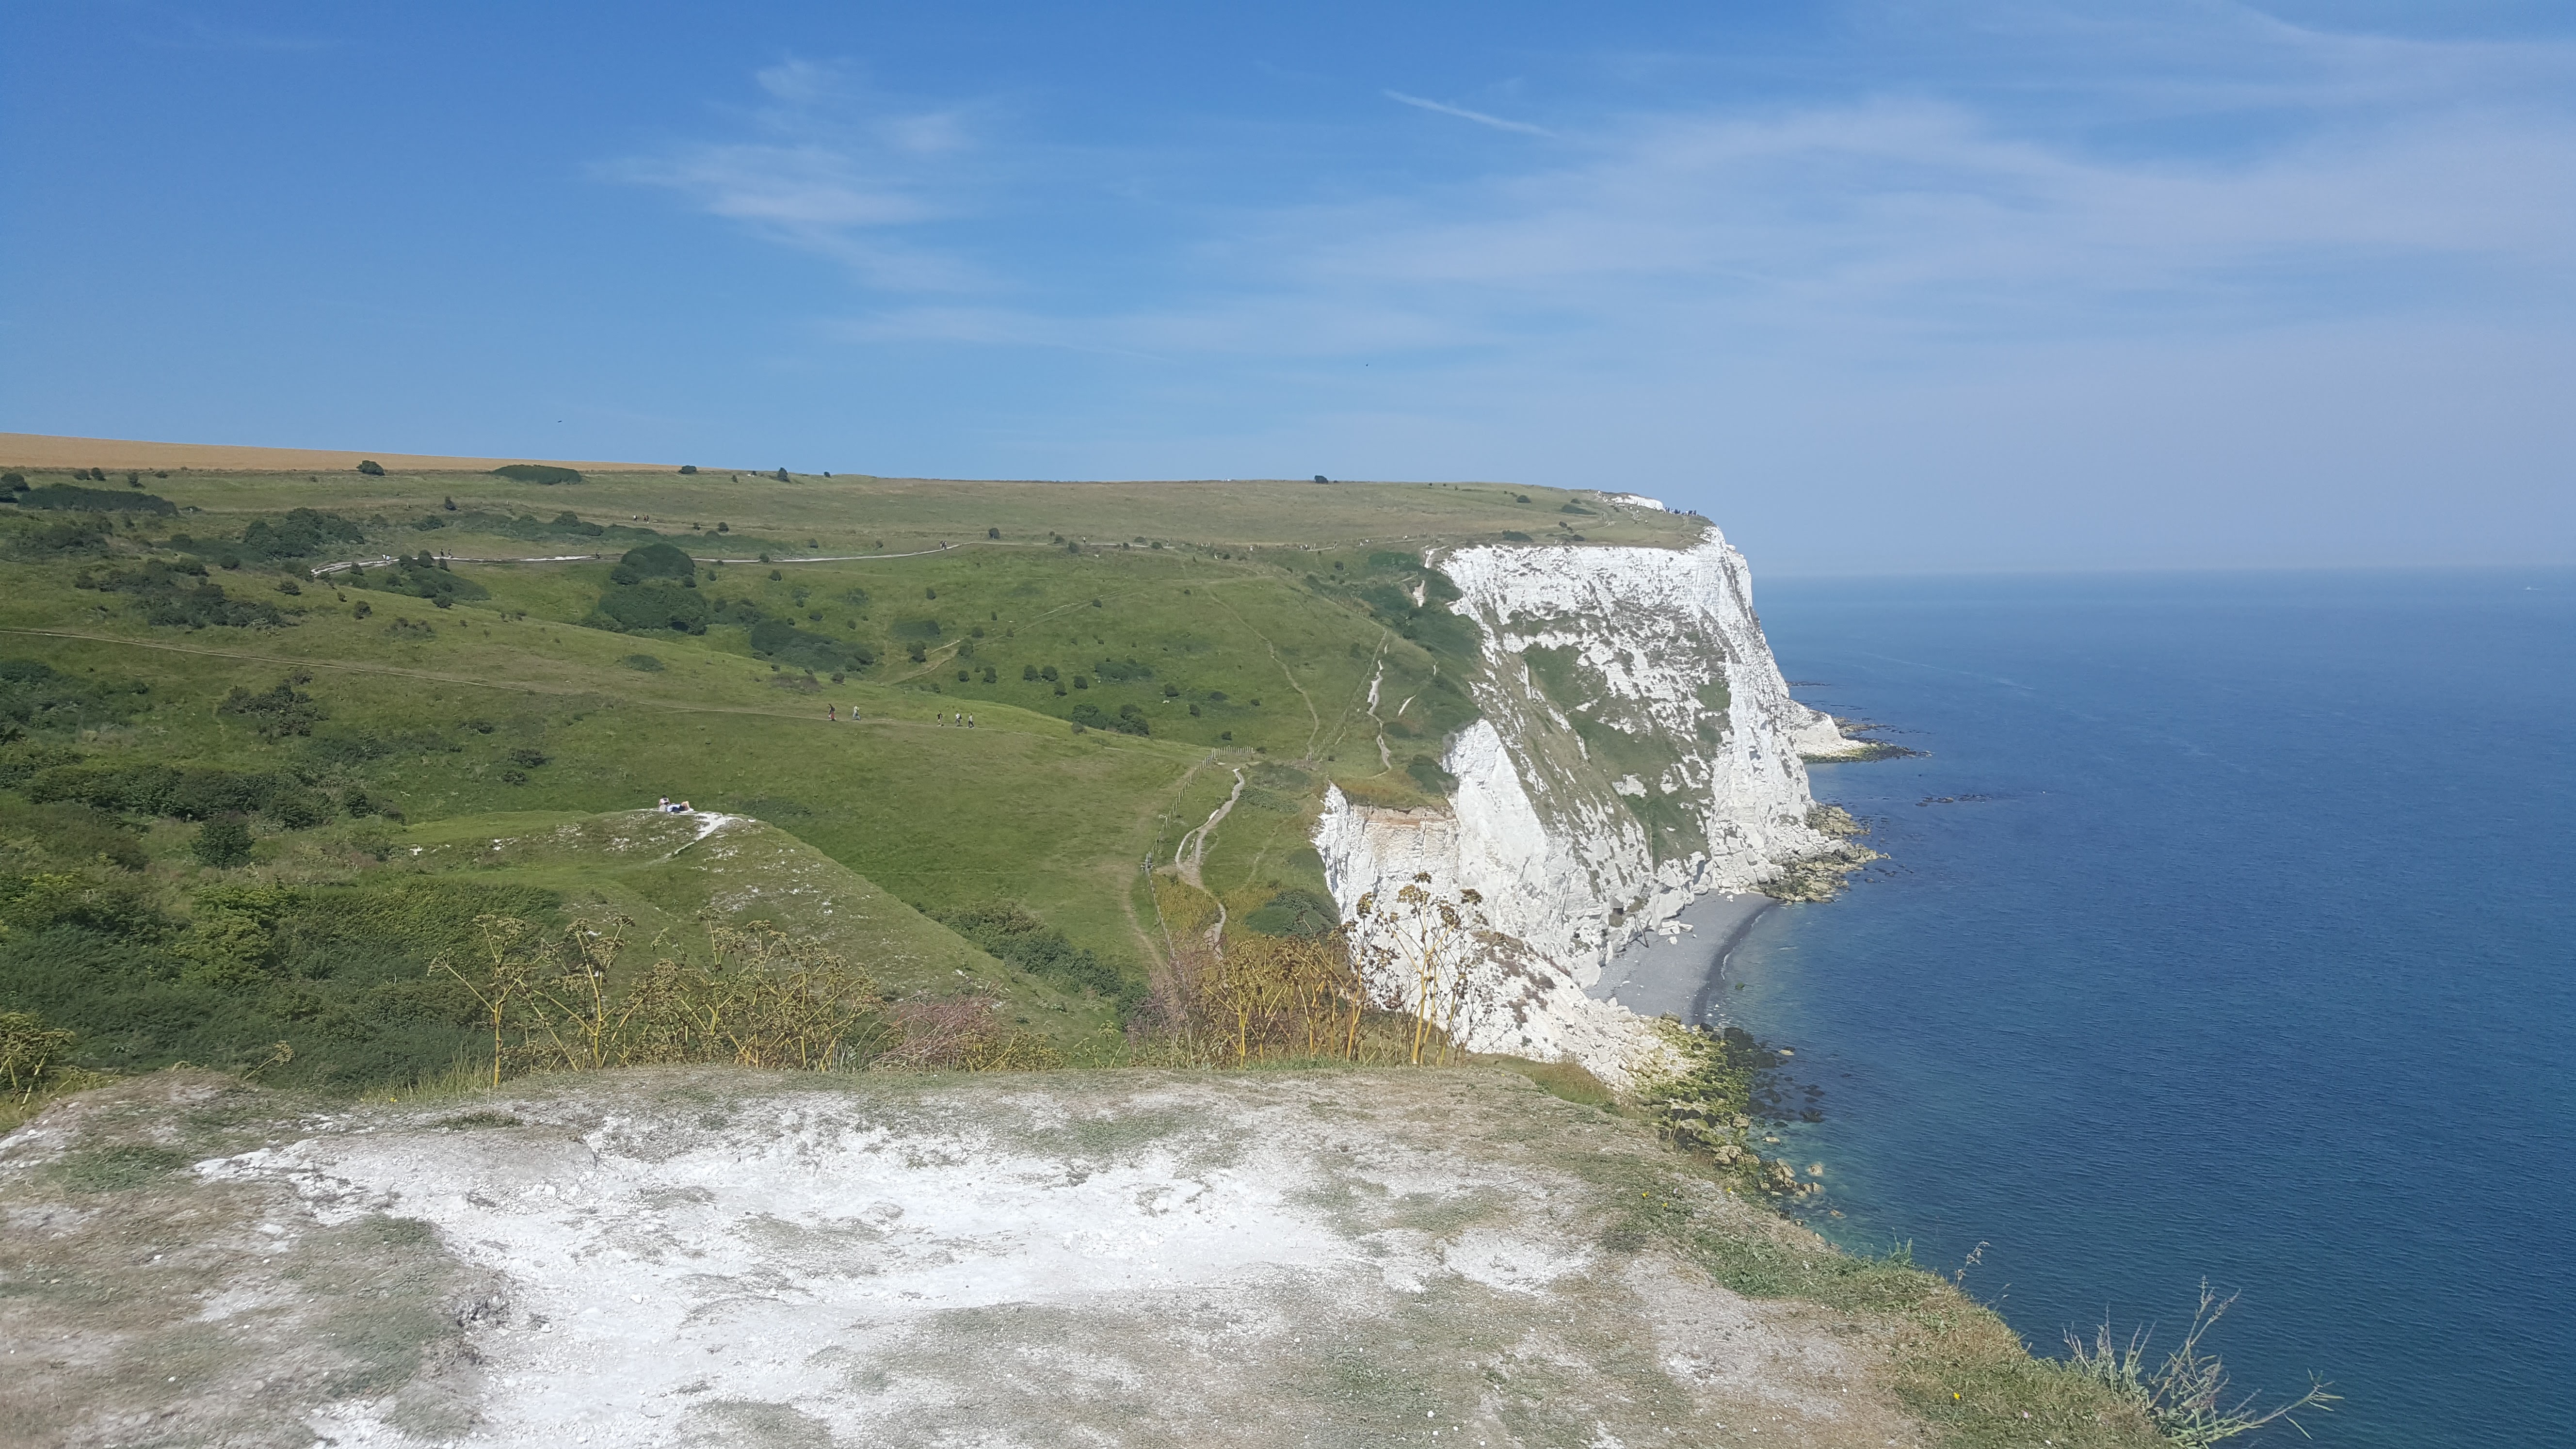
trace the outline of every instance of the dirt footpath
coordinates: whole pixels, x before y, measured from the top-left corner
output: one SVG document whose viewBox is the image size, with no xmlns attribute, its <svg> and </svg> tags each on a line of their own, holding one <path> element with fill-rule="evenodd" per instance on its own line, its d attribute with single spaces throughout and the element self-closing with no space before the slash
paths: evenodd
<svg viewBox="0 0 2576 1449">
<path fill-rule="evenodd" d="M 166 1073 L 71 1100 L 0 1142 L 0 1439 L 63 1445 L 1187 1445 L 1874 1446 L 1923 1442 L 1882 1390 L 1884 1351 L 1862 1327 L 1812 1305 L 1743 1299 L 1634 1228 L 1639 1199 L 1686 1192 L 1697 1214 L 1743 1214 L 1748 1233 L 1777 1233 L 1766 1217 L 1685 1176 L 1637 1129 L 1498 1073 L 1055 1074 L 966 1078 L 818 1077 L 686 1069 L 542 1079 L 450 1104 L 327 1109 L 202 1074 Z"/>
</svg>

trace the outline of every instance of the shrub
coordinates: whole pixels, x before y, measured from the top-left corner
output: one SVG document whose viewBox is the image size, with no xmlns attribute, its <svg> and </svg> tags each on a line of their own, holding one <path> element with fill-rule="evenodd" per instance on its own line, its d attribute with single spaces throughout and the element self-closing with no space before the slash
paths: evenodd
<svg viewBox="0 0 2576 1449">
<path fill-rule="evenodd" d="M 583 481 L 583 475 L 575 469 L 551 465 L 527 464 L 513 464 L 494 469 L 492 474 L 517 482 L 547 485 L 577 483 Z"/>
<path fill-rule="evenodd" d="M 696 475 L 700 470 L 694 465 L 681 465 L 677 470 L 680 475 Z"/>
<path fill-rule="evenodd" d="M 669 631 L 701 635 L 715 618 L 715 612 L 702 593 L 683 587 L 674 587 L 664 580 L 646 584 L 612 588 L 601 595 L 593 614 L 583 623 L 622 632 Z"/>
<path fill-rule="evenodd" d="M 363 577 L 352 572 L 350 586 L 400 594 L 426 599 L 445 607 L 457 601 L 470 601 L 489 598 L 489 590 L 471 580 L 454 574 L 425 551 L 417 556 L 399 559 L 388 571 Z"/>
<path fill-rule="evenodd" d="M 310 681 L 311 676 L 300 671 L 279 681 L 272 689 L 258 694 L 236 685 L 217 707 L 217 714 L 247 719 L 261 739 L 273 741 L 293 736 L 310 736 L 314 725 L 327 718 L 329 714 L 308 695 L 299 691 L 296 686 Z"/>
<path fill-rule="evenodd" d="M 811 669 L 831 670 L 870 666 L 876 661 L 873 652 L 860 645 L 847 643 L 801 629 L 784 620 L 761 618 L 749 630 L 749 641 L 754 653 Z"/>
<path fill-rule="evenodd" d="M 55 484 L 30 489 L 19 494 L 16 502 L 22 509 L 85 512 L 138 512 L 159 515 L 176 515 L 177 505 L 157 495 L 84 488 Z"/>
<path fill-rule="evenodd" d="M 1243 928 L 1249 931 L 1275 936 L 1318 938 L 1328 935 L 1340 924 L 1339 908 L 1329 897 L 1311 890 L 1293 887 L 1278 891 L 1267 903 L 1244 918 Z"/>
<path fill-rule="evenodd" d="M 1001 536 L 998 527 L 988 527 L 987 534 L 988 539 L 998 540 Z"/>
<path fill-rule="evenodd" d="M 381 465 L 371 459 L 360 461 L 356 466 L 356 471 L 369 476 L 383 476 L 385 471 Z"/>
<path fill-rule="evenodd" d="M 100 809 L 199 820 L 263 810 L 296 788 L 291 778 L 274 773 L 194 765 L 70 763 L 39 770 L 25 782 L 25 793 L 34 802 L 77 801 Z"/>
<path fill-rule="evenodd" d="M 694 577 L 696 569 L 695 559 L 673 544 L 656 542 L 630 550 L 619 558 L 617 568 L 632 576 L 620 582 L 630 582 L 646 578 L 669 578 L 678 579 Z"/>
<path fill-rule="evenodd" d="M 627 668 L 643 672 L 662 672 L 666 666 L 658 657 L 643 653 L 635 653 L 624 656 L 620 662 Z"/>
<path fill-rule="evenodd" d="M 783 483 L 791 481 L 790 475 L 787 469 L 782 466 L 773 475 L 775 480 Z"/>
<path fill-rule="evenodd" d="M 0 659 L 0 726 L 69 730 L 128 719 L 146 707 L 143 698 L 150 686 L 140 681 L 87 681 L 60 672 L 37 660 Z"/>
<path fill-rule="evenodd" d="M 239 816 L 226 816 L 203 823 L 191 841 L 189 850 L 201 864 L 211 868 L 228 868 L 247 863 L 251 855 L 251 838 L 247 828 Z"/>
<path fill-rule="evenodd" d="M 13 493 L 25 490 L 28 485 L 23 474 L 13 470 L 0 474 L 0 488 Z"/>
<path fill-rule="evenodd" d="M 1075 946 L 1063 932 L 1014 904 L 992 903 L 937 917 L 976 947 L 1022 971 L 1072 987 L 1114 998 L 1126 997 L 1131 987 L 1118 967 L 1086 948 Z"/>
<path fill-rule="evenodd" d="M 203 581 L 203 565 L 174 565 L 151 559 L 135 570 L 75 575 L 74 587 L 134 594 L 148 624 L 187 628 L 277 626 L 284 618 L 272 604 L 231 598 L 220 585 Z"/>
</svg>

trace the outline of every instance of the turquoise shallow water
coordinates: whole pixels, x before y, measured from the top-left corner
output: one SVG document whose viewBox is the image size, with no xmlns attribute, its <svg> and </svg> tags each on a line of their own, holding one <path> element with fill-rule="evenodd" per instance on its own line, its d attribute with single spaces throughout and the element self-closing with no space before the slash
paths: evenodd
<svg viewBox="0 0 2576 1449">
<path fill-rule="evenodd" d="M 1835 904 L 1769 912 L 1734 956 L 1721 1010 L 1796 1052 L 1799 1079 L 1823 1087 L 1821 1119 L 1791 1130 L 1830 1173 L 1828 1233 L 1858 1249 L 1911 1241 L 1918 1261 L 1948 1272 L 1986 1243 L 1965 1283 L 2037 1347 L 2055 1349 L 2066 1326 L 2185 1322 L 2200 1277 L 2244 1296 L 2214 1340 L 2242 1387 L 2287 1396 L 2322 1374 L 2348 1402 L 2307 1424 L 2318 1444 L 2359 1448 L 2576 1445 L 2576 870 L 2576 572 L 2524 572 L 1768 583 L 1758 599 L 1774 649 L 1802 698 L 1839 714 L 1888 721 L 1928 757 L 1818 769 L 1817 792 L 1867 818 L 1889 859 Z"/>
</svg>

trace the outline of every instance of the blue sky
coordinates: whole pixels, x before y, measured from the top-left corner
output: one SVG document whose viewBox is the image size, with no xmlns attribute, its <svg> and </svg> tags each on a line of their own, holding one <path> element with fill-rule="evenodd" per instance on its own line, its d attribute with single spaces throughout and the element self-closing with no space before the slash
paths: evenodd
<svg viewBox="0 0 2576 1449">
<path fill-rule="evenodd" d="M 1643 491 L 1710 513 L 1764 566 L 1781 572 L 2576 561 L 2576 11 L 2562 4 L 1981 3 L 1223 6 L 16 4 L 0 24 L 0 429 L 182 440 L 959 476 L 1482 478 Z"/>
</svg>

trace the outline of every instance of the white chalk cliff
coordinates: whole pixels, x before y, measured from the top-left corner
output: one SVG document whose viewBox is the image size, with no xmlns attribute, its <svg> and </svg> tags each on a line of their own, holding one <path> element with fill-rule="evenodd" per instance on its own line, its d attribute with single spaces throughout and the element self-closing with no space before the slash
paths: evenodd
<svg viewBox="0 0 2576 1449">
<path fill-rule="evenodd" d="M 1384 899 L 1423 872 L 1441 894 L 1474 888 L 1499 939 L 1479 967 L 1494 1007 L 1463 1026 L 1469 1048 L 1548 1058 L 1567 1054 L 1617 1084 L 1650 1040 L 1636 1016 L 1585 994 L 1618 946 L 1668 920 L 1702 892 L 1753 888 L 1793 861 L 1837 846 L 1805 823 L 1813 803 L 1802 757 L 1851 750 L 1831 718 L 1792 700 L 1751 605 L 1749 570 L 1713 526 L 1693 548 L 1475 545 L 1427 557 L 1463 594 L 1452 606 L 1483 631 L 1483 671 L 1470 687 L 1481 716 L 1449 742 L 1442 765 L 1458 781 L 1445 809 L 1394 810 L 1357 804 L 1332 790 L 1315 841 L 1345 917 L 1372 891 Z"/>
</svg>

